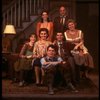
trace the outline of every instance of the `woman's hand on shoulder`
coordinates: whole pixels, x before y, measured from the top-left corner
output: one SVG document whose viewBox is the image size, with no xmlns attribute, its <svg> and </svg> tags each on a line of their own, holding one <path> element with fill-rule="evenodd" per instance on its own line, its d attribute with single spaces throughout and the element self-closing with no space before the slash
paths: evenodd
<svg viewBox="0 0 100 100">
<path fill-rule="evenodd" d="M 54 40 L 53 43 L 53 45 L 55 45 L 57 41 L 58 40 Z"/>
</svg>

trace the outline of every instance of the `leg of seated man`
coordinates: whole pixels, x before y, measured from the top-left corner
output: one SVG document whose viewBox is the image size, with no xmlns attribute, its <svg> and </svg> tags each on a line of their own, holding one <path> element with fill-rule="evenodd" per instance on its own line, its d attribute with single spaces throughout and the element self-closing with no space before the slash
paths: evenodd
<svg viewBox="0 0 100 100">
<path fill-rule="evenodd" d="M 54 77 L 56 70 L 55 66 L 54 69 L 51 65 L 51 68 L 45 70 L 47 80 L 48 90 L 48 94 L 52 94 L 50 95 L 54 94 L 53 87 Z"/>
<path fill-rule="evenodd" d="M 62 65 L 61 65 L 60 69 L 62 74 L 63 74 L 64 77 L 66 81 L 67 85 L 72 91 L 77 92 L 78 92 L 74 86 L 72 85 L 71 81 L 71 77 L 70 66 L 69 66 L 66 64 Z"/>
<path fill-rule="evenodd" d="M 76 83 L 80 80 L 78 79 L 77 78 L 77 74 L 80 76 L 78 68 L 76 68 L 77 66 L 76 65 L 73 57 L 69 57 L 68 60 L 70 64 L 71 70 L 71 75 L 73 84 L 76 85 Z"/>
</svg>

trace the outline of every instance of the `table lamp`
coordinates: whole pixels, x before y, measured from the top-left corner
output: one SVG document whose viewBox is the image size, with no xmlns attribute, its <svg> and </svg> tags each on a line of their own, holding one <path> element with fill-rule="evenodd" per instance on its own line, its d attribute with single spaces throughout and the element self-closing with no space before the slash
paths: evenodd
<svg viewBox="0 0 100 100">
<path fill-rule="evenodd" d="M 14 28 L 14 25 L 6 25 L 5 29 L 5 28 L 3 33 L 4 34 L 4 37 L 2 38 L 2 52 L 11 52 L 11 39 L 9 37 L 11 37 L 11 35 L 15 35 L 16 34 L 15 28 Z M 10 36 L 9 35 L 10 35 Z M 9 36 L 9 37 L 8 37 Z"/>
<path fill-rule="evenodd" d="M 16 32 L 14 26 L 15 25 L 6 25 L 6 26 L 3 33 L 6 34 L 16 34 Z"/>
</svg>

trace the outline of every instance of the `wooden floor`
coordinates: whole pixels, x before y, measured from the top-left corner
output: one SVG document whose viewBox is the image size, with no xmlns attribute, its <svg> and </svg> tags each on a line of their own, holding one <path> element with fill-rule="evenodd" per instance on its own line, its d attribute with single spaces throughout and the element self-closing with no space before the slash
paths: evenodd
<svg viewBox="0 0 100 100">
<path fill-rule="evenodd" d="M 81 79 L 80 83 L 77 87 L 77 89 L 80 91 L 77 93 L 71 92 L 70 90 L 63 88 L 58 88 L 60 89 L 54 88 L 55 94 L 53 95 L 52 96 L 47 94 L 47 87 L 43 86 L 45 87 L 38 87 L 33 83 L 32 83 L 27 86 L 23 87 L 19 87 L 18 84 L 18 83 L 11 84 L 11 80 L 7 79 L 2 79 L 2 95 L 3 99 L 10 100 L 8 99 L 13 100 L 24 100 L 22 99 L 33 100 L 33 99 L 40 100 L 44 99 L 47 100 L 45 99 L 49 100 L 54 99 L 59 100 L 63 99 L 64 100 L 81 100 L 79 99 L 84 100 L 98 100 L 99 98 L 99 76 L 96 74 L 92 74 L 88 77 L 90 78 L 85 79 Z"/>
</svg>

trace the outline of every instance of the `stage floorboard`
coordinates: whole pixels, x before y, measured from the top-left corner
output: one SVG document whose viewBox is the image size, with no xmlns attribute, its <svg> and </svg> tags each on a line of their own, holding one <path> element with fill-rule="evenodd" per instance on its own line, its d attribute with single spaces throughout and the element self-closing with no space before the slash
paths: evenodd
<svg viewBox="0 0 100 100">
<path fill-rule="evenodd" d="M 19 88 L 18 83 L 11 84 L 11 80 L 7 79 L 2 79 L 2 97 L 5 98 L 22 98 L 20 97 L 26 98 L 30 97 L 31 98 L 38 98 L 37 100 L 40 98 L 48 98 L 48 96 L 51 96 L 46 93 L 48 92 L 47 87 L 43 86 L 45 87 L 38 87 L 34 84 L 36 83 L 29 84 L 28 86 L 20 87 Z M 96 79 L 95 77 L 97 76 L 93 75 L 89 78 L 85 79 L 81 79 L 80 83 L 77 87 L 77 89 L 80 91 L 77 93 L 75 93 L 67 89 L 63 88 L 58 88 L 60 89 L 54 88 L 55 94 L 52 96 L 51 97 L 56 99 L 59 100 L 56 98 L 74 98 L 73 100 L 75 100 L 75 98 L 94 98 L 96 98 L 92 100 L 98 100 L 99 96 L 99 84 L 96 83 L 100 81 L 99 80 L 98 78 Z M 92 76 L 92 80 L 91 78 Z M 49 98 L 50 100 L 50 97 Z"/>
</svg>

